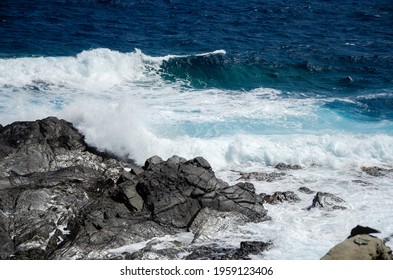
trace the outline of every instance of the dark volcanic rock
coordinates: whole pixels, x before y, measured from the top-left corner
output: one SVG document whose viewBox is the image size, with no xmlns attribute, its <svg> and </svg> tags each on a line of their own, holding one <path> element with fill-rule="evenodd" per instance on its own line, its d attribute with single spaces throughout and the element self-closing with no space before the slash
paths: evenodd
<svg viewBox="0 0 393 280">
<path fill-rule="evenodd" d="M 220 211 L 239 213 L 247 217 L 248 221 L 261 221 L 266 218 L 266 211 L 262 204 L 262 199 L 256 195 L 252 184 L 242 183 L 232 186 L 216 178 L 208 162 L 202 158 L 196 158 L 188 161 L 176 156 L 164 161 L 158 157 L 149 158 L 143 168 L 138 167 L 95 149 L 86 144 L 82 135 L 68 122 L 51 117 L 46 119 L 33 122 L 18 122 L 0 128 L 0 259 L 101 259 L 112 258 L 110 253 L 112 249 L 162 236 L 176 234 L 187 229 L 201 209 L 207 207 Z M 130 172 L 125 171 L 125 167 L 131 168 Z"/>
<path fill-rule="evenodd" d="M 103 157 L 104 153 L 98 153 L 84 142 L 83 136 L 68 122 L 54 118 L 49 118 L 34 122 L 18 122 L 2 128 L 0 132 L 0 259 L 14 259 L 79 259 L 104 258 L 108 249 L 122 246 L 157 236 L 175 233 L 179 230 L 162 226 L 149 219 L 150 213 L 141 211 L 143 202 L 135 190 L 136 182 L 129 179 L 124 179 L 125 175 L 123 166 L 127 164 L 113 158 Z M 123 178 L 123 183 L 116 184 L 113 178 Z M 134 173 L 138 173 L 139 168 L 134 167 Z"/>
<path fill-rule="evenodd" d="M 228 231 L 237 232 L 239 226 L 251 222 L 250 218 L 238 212 L 222 212 L 205 207 L 201 210 L 193 221 L 189 229 L 190 231 L 194 233 L 194 237 L 193 242 L 198 242 L 215 241 L 219 239 L 218 232 Z"/>
<path fill-rule="evenodd" d="M 262 199 L 255 194 L 255 190 L 252 184 L 246 183 L 241 183 L 231 186 L 221 180 L 216 178 L 210 166 L 206 160 L 202 158 L 197 158 L 187 161 L 181 158 L 175 156 L 165 161 L 150 161 L 145 166 L 145 171 L 137 176 L 138 180 L 137 191 L 144 200 L 146 208 L 152 213 L 152 217 L 156 222 L 180 228 L 187 228 L 201 209 L 205 207 L 221 211 L 233 211 L 238 212 L 250 218 L 251 221 L 262 221 L 266 216 L 266 211 L 262 204 Z"/>
<path fill-rule="evenodd" d="M 288 191 L 282 192 L 278 191 L 270 195 L 261 194 L 262 198 L 263 196 L 263 201 L 270 204 L 275 204 L 285 202 L 298 202 L 302 200 L 292 191 Z"/>
<path fill-rule="evenodd" d="M 332 194 L 324 192 L 317 192 L 313 200 L 312 205 L 307 209 L 309 210 L 312 208 L 319 208 L 327 210 L 344 210 L 348 208 L 342 205 L 346 202 L 344 200 Z"/>
</svg>

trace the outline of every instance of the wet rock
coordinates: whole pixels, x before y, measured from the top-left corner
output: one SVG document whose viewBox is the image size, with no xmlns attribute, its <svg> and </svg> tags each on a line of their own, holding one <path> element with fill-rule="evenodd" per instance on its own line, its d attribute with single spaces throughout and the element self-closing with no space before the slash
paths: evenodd
<svg viewBox="0 0 393 280">
<path fill-rule="evenodd" d="M 312 194 L 316 192 L 314 191 L 313 191 L 306 187 L 300 187 L 298 190 L 301 192 L 308 194 Z"/>
<path fill-rule="evenodd" d="M 221 247 L 216 244 L 209 245 L 196 247 L 185 259 L 190 260 L 251 260 L 250 255 L 259 255 L 270 248 L 271 248 L 272 244 L 271 242 L 253 241 L 245 241 L 240 243 L 240 248 L 225 248 Z"/>
<path fill-rule="evenodd" d="M 153 237 L 176 233 L 176 229 L 161 226 L 150 219 L 150 213 L 141 211 L 143 203 L 135 190 L 135 174 L 126 175 L 122 162 L 115 158 L 102 157 L 103 153 L 98 153 L 84 142 L 83 136 L 68 122 L 54 118 L 49 118 L 33 122 L 19 122 L 4 127 L 0 133 L 0 259 L 99 259 L 104 257 L 108 249 L 142 241 Z"/>
<path fill-rule="evenodd" d="M 206 160 L 202 158 L 197 158 L 187 161 L 181 160 L 177 157 L 162 162 L 145 164 L 145 171 L 137 176 L 138 180 L 137 189 L 138 192 L 144 200 L 146 209 L 152 213 L 152 219 L 158 223 L 173 226 L 179 228 L 185 228 L 189 227 L 199 211 L 205 207 L 220 211 L 229 211 L 238 212 L 249 217 L 251 221 L 262 221 L 266 216 L 267 211 L 263 207 L 261 198 L 255 194 L 255 190 L 252 184 L 246 183 L 241 183 L 231 186 L 219 179 L 215 177 L 214 173 Z"/>
<path fill-rule="evenodd" d="M 276 204 L 284 202 L 298 202 L 302 200 L 292 191 L 278 192 L 280 191 L 278 191 L 270 195 L 261 194 L 262 198 L 263 196 L 263 201 L 270 204 Z"/>
<path fill-rule="evenodd" d="M 346 202 L 343 199 L 332 194 L 324 192 L 317 192 L 313 200 L 312 205 L 307 209 L 309 210 L 313 208 L 318 208 L 328 210 L 344 210 L 348 208 L 342 205 Z"/>
<path fill-rule="evenodd" d="M 242 172 L 241 171 L 240 176 L 237 180 L 247 180 L 245 181 L 252 180 L 261 181 L 272 182 L 286 175 L 285 173 L 281 172 L 280 173 L 276 172 L 267 173 L 263 172 L 252 172 L 246 173 Z"/>
<path fill-rule="evenodd" d="M 298 170 L 303 168 L 301 166 L 296 164 L 294 165 L 289 165 L 284 163 L 280 163 L 275 166 L 275 168 L 279 170 Z"/>
<path fill-rule="evenodd" d="M 260 254 L 265 251 L 269 249 L 273 245 L 271 242 L 253 241 L 242 241 L 240 244 L 240 248 L 241 254 L 246 255 L 256 255 Z"/>
<path fill-rule="evenodd" d="M 180 259 L 182 254 L 188 254 L 188 253 L 181 242 L 172 241 L 170 242 L 163 242 L 158 240 L 154 240 L 147 243 L 145 247 L 125 257 L 125 259 L 140 260 L 173 260 Z"/>
<path fill-rule="evenodd" d="M 328 253 L 321 258 L 321 260 L 392 260 L 392 251 L 389 247 L 385 245 L 381 239 L 371 236 L 365 234 L 361 234 L 349 238 L 338 244 L 331 249 L 330 249 Z"/>
<path fill-rule="evenodd" d="M 226 231 L 236 231 L 239 225 L 243 225 L 251 221 L 248 217 L 240 213 L 236 212 L 221 212 L 207 208 L 203 208 L 198 214 L 194 220 L 189 228 L 190 231 L 194 233 L 194 243 L 200 242 L 213 241 L 219 239 L 219 233 Z"/>
<path fill-rule="evenodd" d="M 216 177 L 209 163 L 201 157 L 189 160 L 175 156 L 165 161 L 156 156 L 147 160 L 143 168 L 141 168 L 93 148 L 86 144 L 82 135 L 68 122 L 51 117 L 46 119 L 33 122 L 19 122 L 0 128 L 0 259 L 102 259 L 109 258 L 108 253 L 111 249 L 155 238 L 187 231 L 197 215 L 205 208 L 228 213 L 229 217 L 239 217 L 239 224 L 242 219 L 252 222 L 259 222 L 267 219 L 267 212 L 264 208 L 262 198 L 256 195 L 253 185 L 249 183 L 241 183 L 231 186 Z M 232 222 L 237 222 L 237 218 L 233 218 Z"/>
<path fill-rule="evenodd" d="M 8 176 L 13 172 L 22 175 L 37 172 L 54 171 L 63 168 L 74 166 L 83 166 L 104 172 L 108 175 L 116 177 L 118 172 L 122 169 L 122 165 L 117 161 L 109 157 L 105 157 L 107 154 L 103 152 L 99 152 L 85 143 L 84 138 L 69 122 L 52 117 L 41 120 L 32 122 L 18 122 L 5 126 L 0 132 L 0 176 Z"/>
</svg>

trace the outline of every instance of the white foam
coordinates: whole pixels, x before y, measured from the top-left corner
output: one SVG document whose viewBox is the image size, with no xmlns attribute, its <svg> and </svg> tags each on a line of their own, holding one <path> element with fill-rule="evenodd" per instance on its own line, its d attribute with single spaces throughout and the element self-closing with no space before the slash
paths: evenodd
<svg viewBox="0 0 393 280">
<path fill-rule="evenodd" d="M 54 86 L 57 88 L 65 87 L 73 89 L 94 90 L 100 90 L 110 88 L 116 85 L 137 81 L 148 77 L 154 70 L 158 69 L 159 65 L 146 63 L 144 59 L 146 56 L 139 51 L 128 53 L 122 53 L 106 49 L 95 49 L 88 51 L 84 51 L 74 57 L 42 57 L 26 58 L 2 59 L 0 65 L 0 85 L 5 85 L 17 87 L 38 84 L 44 84 L 49 87 Z"/>
</svg>

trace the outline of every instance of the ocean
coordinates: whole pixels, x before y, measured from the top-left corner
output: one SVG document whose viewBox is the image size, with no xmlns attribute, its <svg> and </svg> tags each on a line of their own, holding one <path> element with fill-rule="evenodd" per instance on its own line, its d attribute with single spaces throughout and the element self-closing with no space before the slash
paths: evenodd
<svg viewBox="0 0 393 280">
<path fill-rule="evenodd" d="M 175 154 L 187 158 L 202 156 L 209 161 L 218 177 L 232 184 L 238 182 L 239 172 L 276 172 L 275 164 L 299 164 L 303 169 L 286 171 L 286 175 L 273 182 L 251 180 L 258 193 L 272 193 L 276 191 L 294 191 L 302 200 L 298 203 L 265 204 L 271 220 L 217 233 L 218 242 L 226 246 L 237 246 L 241 240 L 273 241 L 274 246 L 255 259 L 319 259 L 333 246 L 347 237 L 353 227 L 359 224 L 380 230 L 379 238 L 384 238 L 393 234 L 393 172 L 375 178 L 362 171 L 362 167 L 377 166 L 388 170 L 393 168 L 393 4 L 391 0 L 366 1 L 358 0 L 301 1 L 203 0 L 188 1 L 168 0 L 145 1 L 107 0 L 1 0 L 0 5 L 0 124 L 5 125 L 15 121 L 35 120 L 49 116 L 56 116 L 72 122 L 85 136 L 89 144 L 131 159 L 141 165 L 149 156 L 158 155 L 165 159 Z M 307 187 L 314 191 L 329 192 L 345 200 L 346 210 L 307 209 L 314 197 L 298 191 L 299 187 Z M 393 248 L 393 239 L 386 238 L 387 245 Z"/>
</svg>

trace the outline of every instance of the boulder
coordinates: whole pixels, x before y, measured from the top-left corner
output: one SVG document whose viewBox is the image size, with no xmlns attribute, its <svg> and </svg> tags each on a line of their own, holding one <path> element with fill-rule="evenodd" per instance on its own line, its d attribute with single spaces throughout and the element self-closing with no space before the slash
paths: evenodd
<svg viewBox="0 0 393 280">
<path fill-rule="evenodd" d="M 338 244 L 331 249 L 330 249 L 328 253 L 321 258 L 321 260 L 392 260 L 392 250 L 384 244 L 382 240 L 378 238 L 365 234 L 360 234 L 349 238 Z"/>
<path fill-rule="evenodd" d="M 283 192 L 277 191 L 271 195 L 261 194 L 262 197 L 264 202 L 270 204 L 276 204 L 284 202 L 298 202 L 302 200 L 292 191 L 287 191 Z"/>
<path fill-rule="evenodd" d="M 137 190 L 143 199 L 145 208 L 152 213 L 152 219 L 158 223 L 179 228 L 188 228 L 202 208 L 208 207 L 215 210 L 227 212 L 238 212 L 248 217 L 251 221 L 256 222 L 263 221 L 266 217 L 267 211 L 264 209 L 262 199 L 256 194 L 253 185 L 248 183 L 241 183 L 231 186 L 216 177 L 209 164 L 206 160 L 200 157 L 186 161 L 178 157 L 173 157 L 165 161 L 157 161 L 154 163 L 148 160 L 148 164 L 145 164 L 145 171 L 137 176 L 138 183 Z"/>
</svg>

